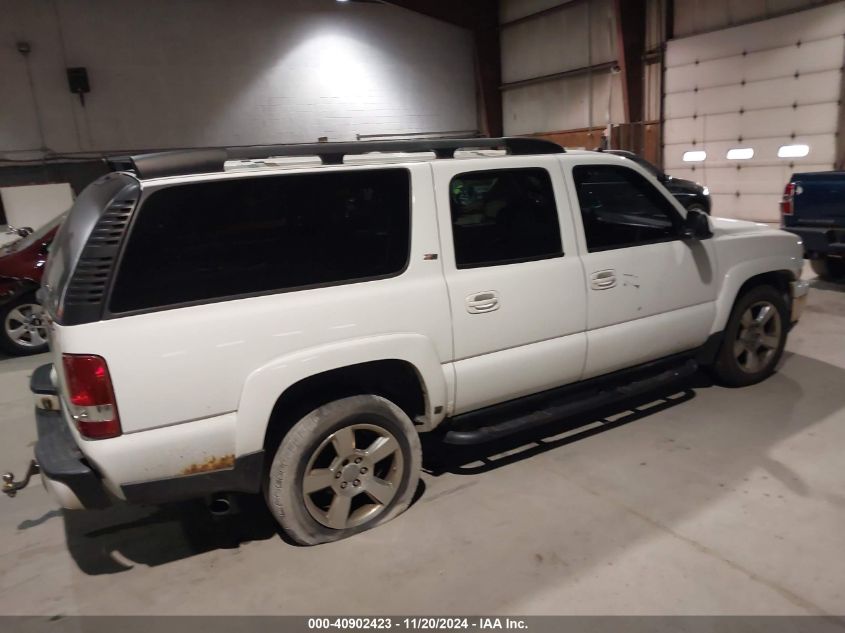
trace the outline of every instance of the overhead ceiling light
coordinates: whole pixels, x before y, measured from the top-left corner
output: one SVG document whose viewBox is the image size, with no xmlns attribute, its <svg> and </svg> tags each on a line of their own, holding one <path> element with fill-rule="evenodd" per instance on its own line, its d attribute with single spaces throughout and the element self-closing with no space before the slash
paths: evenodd
<svg viewBox="0 0 845 633">
<path fill-rule="evenodd" d="M 706 152 L 707 151 L 698 150 L 684 152 L 682 160 L 685 162 L 701 162 L 705 160 L 707 155 Z"/>
<path fill-rule="evenodd" d="M 726 157 L 729 160 L 746 160 L 751 159 L 754 155 L 754 148 L 733 148 L 728 151 Z"/>
<path fill-rule="evenodd" d="M 777 154 L 779 158 L 799 158 L 807 156 L 810 150 L 809 146 L 805 144 L 797 144 L 793 145 L 785 145 L 780 147 Z"/>
</svg>

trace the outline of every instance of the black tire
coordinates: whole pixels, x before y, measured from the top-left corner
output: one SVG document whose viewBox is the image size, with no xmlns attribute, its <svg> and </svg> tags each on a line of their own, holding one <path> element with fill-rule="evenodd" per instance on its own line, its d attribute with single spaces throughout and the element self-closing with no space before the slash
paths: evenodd
<svg viewBox="0 0 845 633">
<path fill-rule="evenodd" d="M 46 324 L 41 315 L 42 308 L 37 302 L 33 293 L 26 293 L 8 303 L 0 305 L 0 350 L 8 354 L 16 356 L 22 356 L 46 352 L 48 348 Z M 15 334 L 22 327 L 32 326 L 31 332 L 26 330 L 20 334 Z"/>
<path fill-rule="evenodd" d="M 320 407 L 300 419 L 281 440 L 265 480 L 265 496 L 268 507 L 287 535 L 299 544 L 312 545 L 339 540 L 389 521 L 408 508 L 416 491 L 422 462 L 419 436 L 410 418 L 392 402 L 375 395 L 357 395 L 334 401 Z M 306 470 L 313 485 L 329 484 L 305 493 Z M 330 527 L 331 519 L 342 516 L 344 502 L 346 510 L 344 527 L 338 520 Z M 380 451 L 372 450 L 376 445 L 393 451 L 382 458 Z M 351 446 L 353 450 L 337 451 L 337 445 Z M 393 495 L 383 504 L 374 495 L 387 499 L 388 493 Z M 341 510 L 332 514 L 336 501 Z M 350 431 L 352 435 L 351 445 L 348 441 Z"/>
<path fill-rule="evenodd" d="M 697 211 L 705 214 L 710 215 L 709 211 L 702 205 L 697 203 L 694 203 L 687 207 L 687 211 Z"/>
<path fill-rule="evenodd" d="M 738 387 L 757 383 L 765 379 L 773 373 L 783 353 L 789 324 L 789 309 L 784 295 L 772 286 L 762 285 L 753 288 L 741 295 L 736 301 L 726 327 L 716 361 L 712 369 L 718 381 L 724 385 Z M 761 310 L 767 304 L 771 309 L 761 316 Z M 752 316 L 753 325 L 747 327 L 748 317 L 746 313 Z M 765 324 L 761 325 L 756 321 L 767 317 Z"/>
<path fill-rule="evenodd" d="M 828 257 L 810 260 L 810 264 L 814 272 L 822 279 L 826 281 L 839 282 L 845 282 L 845 259 L 832 258 Z"/>
</svg>

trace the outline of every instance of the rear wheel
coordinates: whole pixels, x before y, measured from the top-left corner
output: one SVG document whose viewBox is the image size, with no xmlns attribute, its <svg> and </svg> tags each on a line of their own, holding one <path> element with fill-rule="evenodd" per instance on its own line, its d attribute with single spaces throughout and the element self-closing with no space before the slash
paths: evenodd
<svg viewBox="0 0 845 633">
<path fill-rule="evenodd" d="M 770 286 L 759 286 L 753 288 L 737 299 L 727 325 L 714 368 L 717 378 L 723 383 L 730 386 L 744 386 L 760 382 L 773 373 L 785 346 L 789 317 L 786 302 L 781 292 Z"/>
<path fill-rule="evenodd" d="M 47 327 L 43 307 L 36 302 L 34 295 L 30 293 L 22 296 L 0 307 L 0 322 L 2 326 L 0 333 L 0 349 L 9 354 L 18 356 L 41 353 L 47 351 Z"/>
<path fill-rule="evenodd" d="M 360 395 L 341 399 L 322 406 L 305 416 L 284 436 L 277 450 L 265 482 L 265 495 L 269 509 L 287 534 L 299 544 L 312 545 L 342 539 L 390 520 L 409 506 L 417 486 L 421 465 L 421 448 L 417 432 L 408 416 L 392 402 L 376 395 Z"/>
<path fill-rule="evenodd" d="M 810 260 L 810 264 L 814 272 L 823 280 L 839 282 L 845 281 L 845 259 L 825 257 L 823 258 Z"/>
</svg>

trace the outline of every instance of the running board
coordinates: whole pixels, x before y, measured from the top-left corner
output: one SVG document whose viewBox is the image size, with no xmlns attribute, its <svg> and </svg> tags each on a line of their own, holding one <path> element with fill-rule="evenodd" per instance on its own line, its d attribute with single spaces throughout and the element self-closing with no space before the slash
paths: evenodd
<svg viewBox="0 0 845 633">
<path fill-rule="evenodd" d="M 566 399 L 551 399 L 541 408 L 537 408 L 494 423 L 466 428 L 468 422 L 474 418 L 502 417 L 497 409 L 519 407 L 519 402 L 509 402 L 459 416 L 451 422 L 464 428 L 450 430 L 445 434 L 444 443 L 456 445 L 469 445 L 487 442 L 538 427 L 555 420 L 580 414 L 635 397 L 644 395 L 656 390 L 685 380 L 693 376 L 698 369 L 698 363 L 691 359 L 653 375 L 638 379 L 595 387 L 591 390 L 585 386 L 586 394 L 574 385 Z"/>
</svg>

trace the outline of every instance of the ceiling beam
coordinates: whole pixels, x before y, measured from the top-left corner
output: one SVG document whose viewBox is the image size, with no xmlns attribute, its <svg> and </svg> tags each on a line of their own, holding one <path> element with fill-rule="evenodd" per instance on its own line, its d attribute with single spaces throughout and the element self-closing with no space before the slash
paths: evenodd
<svg viewBox="0 0 845 633">
<path fill-rule="evenodd" d="M 618 60 L 622 72 L 624 107 L 626 122 L 631 123 L 644 121 L 644 87 L 645 65 L 644 60 L 646 44 L 646 0 L 614 0 L 617 31 Z"/>
</svg>

